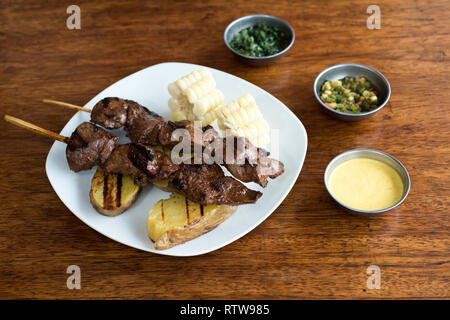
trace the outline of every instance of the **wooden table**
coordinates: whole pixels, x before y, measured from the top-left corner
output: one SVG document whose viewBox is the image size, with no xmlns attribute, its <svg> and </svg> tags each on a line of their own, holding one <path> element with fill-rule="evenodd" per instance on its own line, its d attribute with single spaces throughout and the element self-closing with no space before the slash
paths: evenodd
<svg viewBox="0 0 450 320">
<path fill-rule="evenodd" d="M 73 115 L 72 111 L 43 104 L 40 99 L 50 98 L 82 105 L 110 84 L 147 66 L 167 61 L 189 62 L 213 67 L 246 79 L 271 93 L 287 105 L 305 124 L 309 139 L 307 156 L 299 178 L 287 198 L 271 216 L 252 232 L 224 248 L 202 256 L 178 258 L 146 253 L 115 242 L 94 231 L 75 217 L 60 201 L 47 180 L 44 163 L 52 142 L 2 122 L 0 136 L 0 298 L 51 298 L 86 299 L 94 298 L 179 299 L 235 298 L 246 299 L 359 298 L 449 298 L 450 254 L 449 227 L 450 135 L 449 96 L 450 14 L 447 1 L 378 1 L 381 11 L 381 30 L 366 29 L 368 1 L 265 1 L 257 4 L 253 1 L 137 1 L 75 2 L 81 9 L 81 30 L 70 30 L 66 28 L 67 3 L 59 1 L 4 1 L 0 3 L 0 90 L 2 115 L 8 113 L 58 132 Z M 404 163 L 411 175 L 412 187 L 406 202 L 389 214 L 368 219 L 348 215 L 333 202 L 324 188 L 323 175 L 327 163 L 340 152 L 357 147 L 376 148 L 392 154 Z M 313 95 L 312 84 L 317 74 L 327 66 L 344 62 L 357 62 L 376 68 L 386 75 L 392 86 L 390 105 L 368 120 L 357 123 L 347 123 L 335 120 L 322 113 Z M 253 13 L 267 13 L 285 18 L 297 32 L 295 44 L 284 58 L 272 65 L 258 68 L 243 65 L 227 50 L 223 41 L 223 30 L 234 18 Z M 82 290 L 68 290 L 66 268 L 73 263 L 81 268 Z M 381 289 L 369 289 L 366 284 L 368 265 L 378 265 L 381 270 Z"/>
</svg>

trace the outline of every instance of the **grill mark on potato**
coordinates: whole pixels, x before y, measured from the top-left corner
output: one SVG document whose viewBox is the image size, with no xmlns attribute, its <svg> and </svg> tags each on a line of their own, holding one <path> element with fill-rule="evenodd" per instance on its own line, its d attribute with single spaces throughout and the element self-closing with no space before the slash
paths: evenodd
<svg viewBox="0 0 450 320">
<path fill-rule="evenodd" d="M 165 222 L 164 219 L 164 200 L 162 200 L 161 203 L 161 212 L 162 220 L 163 224 Z"/>
<path fill-rule="evenodd" d="M 200 205 L 200 213 L 202 217 L 204 214 L 204 209 L 203 205 Z"/>
<path fill-rule="evenodd" d="M 190 220 L 189 209 L 189 205 L 188 200 L 189 199 L 185 198 L 186 209 L 187 219 L 187 220 L 188 225 Z"/>
<path fill-rule="evenodd" d="M 118 175 L 109 175 L 105 174 L 104 177 L 103 199 L 104 202 L 103 207 L 106 209 L 114 209 L 121 206 L 119 202 L 119 206 L 116 206 L 117 202 L 115 198 L 115 195 L 117 195 L 118 191 L 113 189 L 118 186 L 117 185 L 118 180 Z"/>
<path fill-rule="evenodd" d="M 116 205 L 119 209 L 121 207 L 121 203 L 122 185 L 122 174 L 118 174 L 117 177 L 117 184 L 116 201 Z"/>
<path fill-rule="evenodd" d="M 108 192 L 108 176 L 109 175 L 105 174 L 103 176 L 103 205 L 106 209 L 107 208 L 109 207 L 108 202 L 108 197 L 109 199 Z"/>
</svg>

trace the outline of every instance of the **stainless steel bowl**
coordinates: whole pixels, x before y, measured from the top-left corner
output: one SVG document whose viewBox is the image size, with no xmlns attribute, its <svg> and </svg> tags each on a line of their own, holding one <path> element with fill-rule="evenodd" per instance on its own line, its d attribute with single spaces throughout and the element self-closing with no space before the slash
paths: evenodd
<svg viewBox="0 0 450 320">
<path fill-rule="evenodd" d="M 378 71 L 365 65 L 350 63 L 345 63 L 332 66 L 321 72 L 316 78 L 314 82 L 314 91 L 316 99 L 323 107 L 325 112 L 334 117 L 346 121 L 358 121 L 366 119 L 372 116 L 386 105 L 390 98 L 391 92 L 391 88 L 389 83 L 385 76 Z M 330 108 L 325 105 L 320 98 L 321 94 L 321 88 L 324 82 L 328 80 L 338 80 L 347 77 L 360 77 L 363 76 L 367 79 L 374 85 L 378 92 L 378 97 L 382 103 L 375 109 L 369 112 L 354 114 L 341 112 Z"/>
<path fill-rule="evenodd" d="M 410 178 L 408 172 L 401 162 L 392 156 L 379 150 L 369 149 L 355 149 L 340 154 L 333 159 L 328 165 L 324 174 L 324 180 L 326 188 L 331 197 L 341 206 L 349 212 L 355 215 L 368 217 L 382 214 L 393 209 L 402 203 L 408 195 L 410 188 Z M 392 167 L 399 174 L 403 184 L 404 189 L 402 198 L 395 204 L 387 208 L 379 210 L 371 211 L 359 210 L 348 206 L 336 199 L 330 190 L 328 183 L 331 174 L 335 168 L 344 162 L 356 158 L 367 158 L 380 161 Z"/>
<path fill-rule="evenodd" d="M 294 42 L 295 38 L 295 33 L 292 27 L 287 22 L 280 18 L 269 15 L 258 14 L 256 15 L 250 15 L 239 18 L 230 23 L 225 30 L 224 35 L 224 40 L 227 47 L 237 56 L 247 63 L 253 65 L 266 65 L 281 58 L 290 48 Z M 268 25 L 276 27 L 286 35 L 286 42 L 289 44 L 281 51 L 274 55 L 262 57 L 253 57 L 244 55 L 234 50 L 229 44 L 233 38 L 234 35 L 240 31 L 258 23 L 264 23 Z"/>
</svg>

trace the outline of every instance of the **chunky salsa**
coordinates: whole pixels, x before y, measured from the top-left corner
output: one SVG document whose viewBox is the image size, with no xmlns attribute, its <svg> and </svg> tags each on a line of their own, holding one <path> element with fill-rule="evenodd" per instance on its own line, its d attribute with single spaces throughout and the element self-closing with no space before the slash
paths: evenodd
<svg viewBox="0 0 450 320">
<path fill-rule="evenodd" d="M 346 77 L 341 80 L 327 81 L 322 85 L 321 92 L 321 101 L 330 108 L 339 111 L 347 113 L 364 113 L 373 110 L 379 106 L 379 100 L 374 86 L 364 77 Z"/>
</svg>

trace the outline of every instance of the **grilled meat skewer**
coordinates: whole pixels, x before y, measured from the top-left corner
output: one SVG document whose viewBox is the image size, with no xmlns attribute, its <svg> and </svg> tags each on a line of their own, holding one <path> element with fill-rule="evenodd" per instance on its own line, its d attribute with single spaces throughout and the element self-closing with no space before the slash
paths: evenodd
<svg viewBox="0 0 450 320">
<path fill-rule="evenodd" d="M 173 163 L 166 154 L 150 147 L 134 143 L 117 145 L 118 138 L 112 134 L 91 123 L 85 122 L 78 126 L 69 140 L 66 153 L 69 165 L 73 171 L 87 170 L 97 165 L 103 168 L 106 174 L 115 174 L 130 175 L 139 186 L 144 186 L 153 181 L 175 177 L 171 184 L 175 190 L 180 192 L 193 201 L 203 204 L 222 204 L 235 205 L 255 202 L 262 194 L 256 191 L 251 190 L 238 181 L 230 177 L 225 177 L 221 168 L 217 165 L 183 165 L 179 166 Z"/>
<path fill-rule="evenodd" d="M 166 122 L 162 117 L 133 101 L 112 97 L 101 99 L 94 107 L 91 116 L 91 121 L 110 129 L 116 129 L 121 127 L 125 127 L 131 140 L 134 142 L 147 145 L 159 145 L 172 147 L 181 141 L 172 139 L 172 133 L 179 128 L 186 129 L 189 133 L 193 145 L 200 145 L 205 149 L 218 139 L 222 139 L 223 160 L 225 159 L 226 147 L 226 139 L 221 137 L 211 126 L 207 126 L 201 129 L 195 127 L 191 121 Z M 234 158 L 232 162 L 225 162 L 225 166 L 234 177 L 244 182 L 255 182 L 264 187 L 268 184 L 268 178 L 275 178 L 284 172 L 284 165 L 279 161 L 275 159 L 269 158 L 269 153 L 264 149 L 255 147 L 245 137 L 235 137 L 234 150 Z"/>
<path fill-rule="evenodd" d="M 89 169 L 96 165 L 102 167 L 107 174 L 119 174 L 131 176 L 140 187 L 156 180 L 166 179 L 173 176 L 177 179 L 174 183 L 175 190 L 184 193 L 188 199 L 203 204 L 221 204 L 236 205 L 256 202 L 262 193 L 249 189 L 240 182 L 230 177 L 225 177 L 219 166 L 200 166 L 201 170 L 197 170 L 196 167 L 180 167 L 172 162 L 170 158 L 164 153 L 147 146 L 140 145 L 133 143 L 118 145 L 118 137 L 91 123 L 85 122 L 79 125 L 69 138 L 65 137 L 10 116 L 4 116 L 7 121 L 51 138 L 67 143 L 66 156 L 70 168 L 76 172 Z"/>
<path fill-rule="evenodd" d="M 153 146 L 160 145 L 168 147 L 173 147 L 182 140 L 173 140 L 172 133 L 179 128 L 186 129 L 190 137 L 193 146 L 200 145 L 204 148 L 210 147 L 210 145 L 219 139 L 225 141 L 210 125 L 200 129 L 194 126 L 192 122 L 188 121 L 166 122 L 162 117 L 133 101 L 114 97 L 109 97 L 101 100 L 94 107 L 91 114 L 91 121 L 104 127 L 110 129 L 115 129 L 124 127 L 133 142 Z M 267 185 L 269 178 L 276 178 L 284 172 L 284 167 L 283 163 L 275 159 L 269 157 L 269 153 L 265 149 L 254 147 L 245 137 L 236 137 L 236 141 L 246 140 L 243 145 L 249 146 L 247 149 L 237 148 L 235 143 L 234 156 L 234 160 L 230 162 L 220 163 L 224 165 L 234 177 L 244 182 L 254 182 L 264 187 Z M 65 106 L 68 104 L 48 100 L 43 101 Z M 223 143 L 223 154 L 225 155 L 227 144 Z M 85 111 L 84 108 L 78 107 L 78 110 Z M 70 105 L 72 108 L 77 106 Z"/>
<path fill-rule="evenodd" d="M 220 135 L 210 126 L 199 128 L 195 127 L 193 123 L 189 121 L 166 122 L 164 118 L 133 101 L 114 97 L 107 97 L 98 102 L 93 108 L 91 115 L 91 121 L 108 129 L 117 129 L 123 127 L 131 141 L 135 143 L 153 146 L 160 146 L 173 147 L 181 141 L 179 140 L 173 140 L 172 133 L 177 129 L 186 129 L 189 133 L 192 145 L 197 144 L 205 147 Z"/>
</svg>

